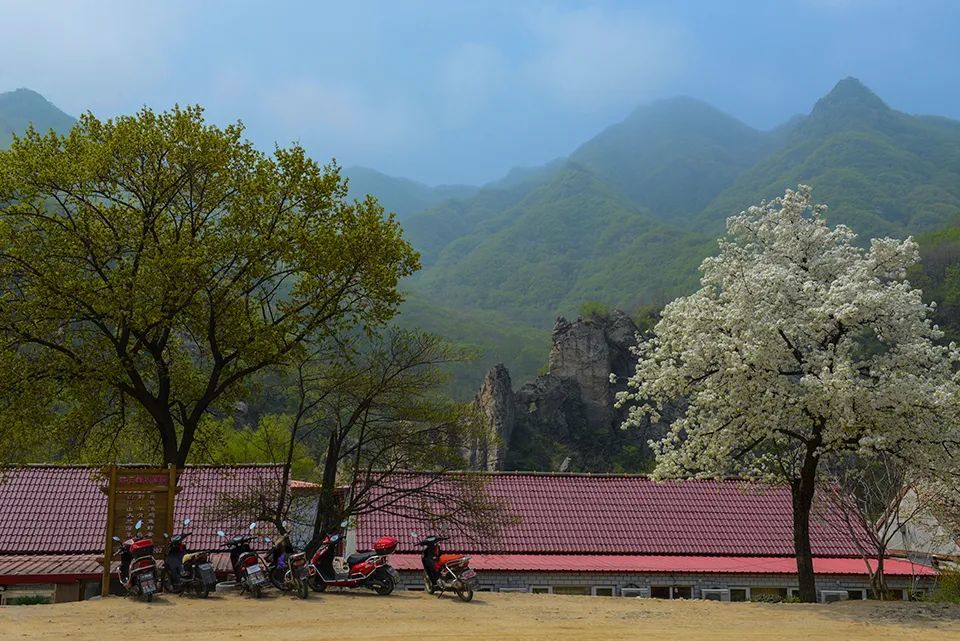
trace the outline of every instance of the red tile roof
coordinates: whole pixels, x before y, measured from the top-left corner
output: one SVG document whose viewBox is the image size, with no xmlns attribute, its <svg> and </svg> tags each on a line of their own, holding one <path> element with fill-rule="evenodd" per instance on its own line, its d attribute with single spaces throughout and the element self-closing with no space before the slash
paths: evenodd
<svg viewBox="0 0 960 641">
<path fill-rule="evenodd" d="M 733 480 L 698 480 L 658 482 L 639 476 L 512 473 L 485 474 L 487 495 L 505 505 L 508 512 L 520 518 L 518 523 L 503 523 L 498 540 L 480 540 L 451 531 L 447 549 L 475 553 L 760 556 L 790 557 L 794 554 L 791 497 L 789 487 L 765 486 Z M 812 516 L 811 535 L 814 554 L 821 557 L 860 557 L 860 552 L 835 508 L 823 501 Z M 408 512 L 397 508 L 365 514 L 358 521 L 358 548 L 368 548 L 379 535 L 396 535 L 401 541 L 401 552 L 415 552 L 409 531 L 428 532 L 431 526 L 396 514 Z M 399 473 L 391 477 L 390 486 L 401 487 L 418 483 L 413 473 Z"/>
<path fill-rule="evenodd" d="M 785 574 L 797 574 L 796 560 L 792 557 L 746 557 L 678 556 L 566 555 L 482 554 L 471 556 L 470 566 L 479 571 L 523 572 L 528 571 L 559 572 L 627 572 L 650 573 Z M 863 558 L 814 558 L 814 572 L 821 575 L 868 575 Z M 936 569 L 901 559 L 885 559 L 883 572 L 888 576 L 936 576 Z M 400 571 L 422 571 L 420 555 L 398 554 L 390 557 L 390 564 Z"/>
<path fill-rule="evenodd" d="M 106 495 L 99 489 L 107 483 L 101 476 L 99 467 L 83 466 L 28 466 L 6 470 L 0 476 L 0 554 L 71 554 L 103 552 L 106 521 Z M 223 518 L 222 507 L 225 501 L 265 487 L 276 487 L 282 477 L 282 467 L 271 465 L 244 465 L 240 466 L 190 466 L 183 471 L 179 480 L 181 491 L 175 500 L 175 518 L 178 522 L 188 515 L 192 519 L 189 543 L 192 548 L 212 548 L 220 545 L 214 531 L 221 528 L 229 533 L 238 533 L 251 521 L 250 517 Z"/>
</svg>

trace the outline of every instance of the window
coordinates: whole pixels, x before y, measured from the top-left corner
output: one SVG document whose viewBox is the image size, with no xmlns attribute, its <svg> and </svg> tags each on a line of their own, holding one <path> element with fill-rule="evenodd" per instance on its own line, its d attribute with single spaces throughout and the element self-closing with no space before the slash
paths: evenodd
<svg viewBox="0 0 960 641">
<path fill-rule="evenodd" d="M 482 585 L 475 590 L 478 592 L 494 592 L 494 586 L 490 585 Z"/>
<path fill-rule="evenodd" d="M 592 590 L 587 586 L 554 586 L 553 593 L 559 595 L 590 595 Z"/>
<path fill-rule="evenodd" d="M 692 598 L 692 586 L 652 586 L 650 589 L 650 595 L 652 598 L 671 599 L 688 599 Z"/>
<path fill-rule="evenodd" d="M 413 585 L 408 585 L 405 587 L 406 591 L 416 591 L 421 592 L 425 591 L 425 588 L 423 584 L 415 584 Z"/>
<path fill-rule="evenodd" d="M 861 589 L 853 589 L 847 591 L 849 601 L 850 600 L 865 600 L 865 590 Z"/>
<path fill-rule="evenodd" d="M 788 595 L 788 588 L 767 587 L 750 587 L 750 597 L 751 601 L 764 601 L 768 602 L 773 601 L 780 601 Z"/>
<path fill-rule="evenodd" d="M 552 586 L 531 586 L 530 592 L 536 594 L 549 594 L 554 592 Z"/>
<path fill-rule="evenodd" d="M 501 587 L 498 592 L 512 592 L 517 593 L 522 592 L 524 593 L 528 591 L 526 587 Z"/>
<path fill-rule="evenodd" d="M 733 587 L 729 589 L 731 603 L 732 602 L 745 602 L 750 600 L 750 589 L 745 587 Z"/>
<path fill-rule="evenodd" d="M 846 600 L 850 597 L 846 590 L 821 590 L 820 592 L 821 602 L 828 603 Z"/>
<path fill-rule="evenodd" d="M 651 592 L 650 588 L 644 587 L 625 587 L 620 589 L 620 597 L 644 598 L 648 598 L 651 596 Z"/>
<path fill-rule="evenodd" d="M 710 600 L 726 602 L 730 600 L 730 590 L 718 588 L 704 588 L 700 590 L 701 596 L 704 600 Z"/>
<path fill-rule="evenodd" d="M 615 587 L 611 586 L 593 586 L 591 592 L 593 596 L 614 596 Z"/>
</svg>

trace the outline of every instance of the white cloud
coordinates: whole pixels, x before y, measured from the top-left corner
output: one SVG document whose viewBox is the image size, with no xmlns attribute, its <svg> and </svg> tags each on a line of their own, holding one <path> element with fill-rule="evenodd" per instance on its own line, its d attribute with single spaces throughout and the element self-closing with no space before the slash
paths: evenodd
<svg viewBox="0 0 960 641">
<path fill-rule="evenodd" d="M 675 77 L 686 65 L 687 38 L 682 30 L 675 25 L 644 16 L 632 11 L 591 8 L 564 10 L 553 8 L 528 14 L 528 23 L 537 48 L 525 71 L 530 82 L 540 86 L 554 96 L 574 106 L 587 109 L 640 100 L 650 96 L 665 82 Z"/>
<path fill-rule="evenodd" d="M 495 48 L 489 45 L 472 42 L 467 42 L 457 47 L 441 62 L 437 79 L 437 90 L 441 97 L 441 107 L 447 124 L 458 125 L 468 121 L 489 105 L 498 93 L 503 90 L 508 81 L 508 65 L 504 56 Z"/>
<path fill-rule="evenodd" d="M 182 19 L 180 3 L 137 2 L 120 0 L 105 0 L 101 2 L 47 2 L 42 0 L 23 2 L 0 0 L 0 14 L 3 18 L 3 33 L 0 39 L 0 91 L 25 86 L 38 90 L 63 109 L 75 115 L 87 109 L 111 113 L 117 105 L 146 94 L 158 84 L 158 79 L 174 72 L 168 61 L 168 53 L 177 49 L 180 31 L 177 26 Z"/>
<path fill-rule="evenodd" d="M 322 145 L 324 149 L 315 149 L 320 156 L 336 154 L 337 150 L 348 149 L 355 153 L 377 153 L 395 146 L 409 144 L 423 129 L 422 116 L 416 108 L 402 99 L 382 96 L 371 98 L 357 90 L 344 85 L 325 84 L 306 78 L 258 88 L 263 115 L 270 121 L 281 145 L 298 138 L 305 144 Z"/>
</svg>

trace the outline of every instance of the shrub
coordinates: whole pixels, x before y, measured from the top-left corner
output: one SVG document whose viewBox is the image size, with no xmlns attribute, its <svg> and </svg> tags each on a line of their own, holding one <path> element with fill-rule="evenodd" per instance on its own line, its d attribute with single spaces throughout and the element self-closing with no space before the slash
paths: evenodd
<svg viewBox="0 0 960 641">
<path fill-rule="evenodd" d="M 940 572 L 937 589 L 930 595 L 930 600 L 934 601 L 943 602 L 960 603 L 960 569 L 944 569 Z"/>
<path fill-rule="evenodd" d="M 25 595 L 14 598 L 12 602 L 13 605 L 26 605 L 47 604 L 51 603 L 51 599 L 49 597 L 40 595 Z"/>
</svg>

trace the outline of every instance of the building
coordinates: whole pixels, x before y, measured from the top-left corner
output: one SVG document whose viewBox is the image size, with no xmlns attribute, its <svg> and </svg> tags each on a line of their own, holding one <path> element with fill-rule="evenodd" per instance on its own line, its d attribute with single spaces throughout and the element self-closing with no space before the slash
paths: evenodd
<svg viewBox="0 0 960 641">
<path fill-rule="evenodd" d="M 0 470 L 0 603 L 14 602 L 18 597 L 35 596 L 58 602 L 85 599 L 100 593 L 101 564 L 106 534 L 107 495 L 100 489 L 106 485 L 98 466 L 33 465 Z M 242 532 L 254 518 L 235 506 L 252 493 L 279 486 L 282 481 L 282 465 L 240 465 L 236 466 L 189 466 L 180 473 L 174 511 L 176 523 L 191 517 L 189 545 L 192 549 L 216 549 L 222 545 L 215 532 L 221 529 L 229 534 Z M 317 486 L 299 481 L 290 481 L 291 490 L 296 495 L 310 494 Z M 224 555 L 215 555 L 218 572 L 226 573 L 228 563 Z M 157 554 L 161 552 L 162 542 L 155 541 Z"/>
<path fill-rule="evenodd" d="M 487 473 L 486 490 L 491 499 L 502 503 L 516 518 L 502 525 L 499 536 L 482 541 L 468 533 L 451 533 L 444 550 L 469 553 L 483 590 L 667 598 L 706 598 L 735 601 L 795 595 L 798 585 L 794 555 L 791 495 L 788 487 L 763 486 L 735 480 L 700 480 L 656 482 L 642 476 L 515 473 Z M 810 525 L 819 599 L 866 599 L 870 585 L 867 561 L 861 554 L 863 541 L 855 541 L 838 509 L 825 500 L 816 506 Z M 410 532 L 429 533 L 429 526 L 408 517 L 409 510 L 373 511 L 359 518 L 355 535 L 358 549 L 368 549 L 379 535 L 392 534 L 402 541 L 391 562 L 400 572 L 405 589 L 423 590 L 421 562 Z M 884 565 L 889 587 L 902 599 L 932 588 L 935 569 L 903 559 L 887 558 Z M 406 475 L 398 473 L 394 485 L 403 486 Z"/>
</svg>

